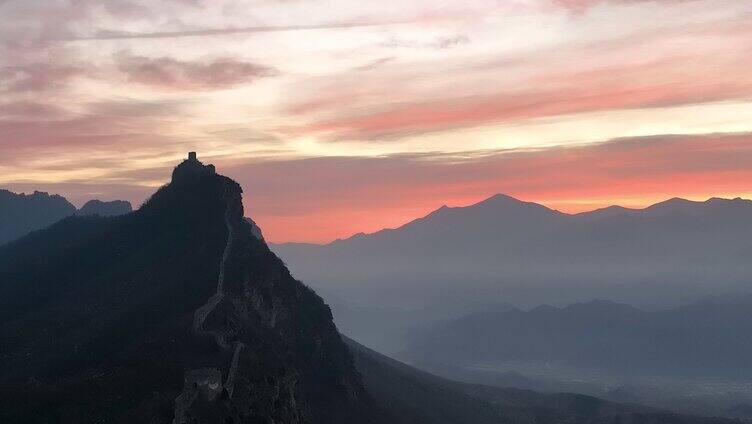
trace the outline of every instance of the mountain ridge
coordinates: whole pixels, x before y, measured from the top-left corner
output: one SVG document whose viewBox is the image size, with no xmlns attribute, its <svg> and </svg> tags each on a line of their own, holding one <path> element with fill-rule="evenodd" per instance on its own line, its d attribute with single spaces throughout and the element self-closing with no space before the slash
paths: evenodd
<svg viewBox="0 0 752 424">
<path fill-rule="evenodd" d="M 752 276 L 746 258 L 752 251 L 752 202 L 740 199 L 710 199 L 700 202 L 677 200 L 663 202 L 641 209 L 613 207 L 587 213 L 567 214 L 534 203 L 517 201 L 507 196 L 495 196 L 481 203 L 465 207 L 443 208 L 395 229 L 388 229 L 326 244 L 272 244 L 273 248 L 295 272 L 315 287 L 356 303 L 366 303 L 378 293 L 381 302 L 396 306 L 419 307 L 429 298 L 460 290 L 460 286 L 471 287 L 465 293 L 477 292 L 473 301 L 492 294 L 498 300 L 524 305 L 532 305 L 550 302 L 571 302 L 596 297 L 607 297 L 620 302 L 644 304 L 650 300 L 638 295 L 648 287 L 658 287 L 667 296 L 653 297 L 672 305 L 712 293 L 711 282 L 723 285 L 722 291 L 735 290 Z M 389 298 L 387 291 L 401 286 L 402 296 Z M 348 282 L 361 281 L 359 288 Z M 567 286 L 578 286 L 578 290 L 568 290 Z M 412 300 L 405 294 L 412 290 Z M 619 288 L 609 292 L 608 286 Z"/>
<path fill-rule="evenodd" d="M 556 307 L 545 305 L 526 311 L 517 309 L 471 314 L 441 324 L 427 332 L 415 336 L 404 354 L 411 360 L 438 364 L 472 366 L 476 364 L 531 363 L 545 363 L 548 370 L 575 371 L 583 375 L 611 375 L 615 376 L 695 379 L 744 380 L 750 378 L 743 365 L 752 349 L 749 342 L 740 337 L 752 323 L 747 312 L 752 305 L 752 295 L 704 298 L 694 303 L 670 309 L 649 311 L 610 301 L 597 300 Z"/>
<path fill-rule="evenodd" d="M 339 238 L 326 243 L 287 241 L 289 242 L 269 242 L 273 246 L 328 246 L 356 239 L 363 239 L 383 233 L 395 232 L 430 218 L 442 215 L 450 211 L 459 211 L 488 206 L 528 205 L 561 216 L 586 218 L 627 214 L 637 214 L 652 211 L 670 209 L 679 205 L 687 207 L 697 207 L 719 205 L 723 206 L 734 205 L 743 205 L 752 207 L 752 200 L 739 197 L 733 198 L 711 197 L 705 200 L 694 200 L 678 197 L 668 199 L 639 208 L 634 208 L 617 205 L 612 205 L 586 211 L 571 213 L 563 212 L 550 208 L 544 204 L 531 201 L 524 201 L 512 196 L 502 193 L 498 193 L 475 203 L 464 206 L 453 206 L 443 205 L 420 217 L 415 218 L 401 225 L 391 228 L 384 228 L 370 233 L 360 232 L 344 238 Z"/>
</svg>

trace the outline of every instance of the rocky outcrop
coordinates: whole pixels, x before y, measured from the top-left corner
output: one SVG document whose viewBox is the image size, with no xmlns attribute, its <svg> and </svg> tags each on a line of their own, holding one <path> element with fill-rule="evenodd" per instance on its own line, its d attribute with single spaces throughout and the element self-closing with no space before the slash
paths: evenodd
<svg viewBox="0 0 752 424">
<path fill-rule="evenodd" d="M 264 241 L 265 241 L 261 228 L 250 218 L 245 217 L 245 219 L 247 223 L 251 226 L 251 230 L 254 236 L 256 236 L 259 240 Z"/>
</svg>

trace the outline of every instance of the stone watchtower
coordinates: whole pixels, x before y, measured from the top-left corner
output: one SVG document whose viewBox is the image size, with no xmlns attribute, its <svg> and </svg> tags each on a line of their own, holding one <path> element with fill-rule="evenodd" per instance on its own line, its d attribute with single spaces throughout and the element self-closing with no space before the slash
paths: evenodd
<svg viewBox="0 0 752 424">
<path fill-rule="evenodd" d="M 174 169 L 172 176 L 173 181 L 179 179 L 194 178 L 209 175 L 215 175 L 216 170 L 213 164 L 205 165 L 198 160 L 196 152 L 189 152 L 187 160 L 185 160 Z"/>
</svg>

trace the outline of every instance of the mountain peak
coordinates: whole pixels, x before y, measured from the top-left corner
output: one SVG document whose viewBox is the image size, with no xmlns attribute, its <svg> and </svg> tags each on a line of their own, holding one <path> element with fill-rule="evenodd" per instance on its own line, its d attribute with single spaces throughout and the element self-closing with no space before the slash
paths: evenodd
<svg viewBox="0 0 752 424">
<path fill-rule="evenodd" d="M 526 203 L 511 196 L 501 193 L 497 193 L 486 199 L 478 203 L 478 205 L 483 204 L 499 204 L 520 203 Z"/>
<path fill-rule="evenodd" d="M 475 210 L 484 213 L 492 213 L 497 219 L 501 218 L 496 214 L 504 214 L 503 218 L 510 218 L 513 216 L 528 216 L 528 214 L 534 214 L 537 216 L 553 216 L 560 215 L 561 213 L 544 205 L 538 203 L 525 201 L 516 198 L 502 193 L 498 193 L 478 203 L 469 206 L 463 209 Z"/>
<path fill-rule="evenodd" d="M 203 176 L 214 175 L 216 174 L 216 170 L 215 166 L 211 164 L 205 165 L 200 161 L 198 160 L 196 152 L 189 152 L 188 158 L 181 163 L 173 170 L 172 177 L 172 182 L 188 179 L 192 179 Z"/>
<path fill-rule="evenodd" d="M 652 208 L 656 208 L 679 207 L 693 204 L 697 202 L 682 198 L 678 197 L 674 197 L 655 204 L 649 207 L 648 209 Z"/>
<path fill-rule="evenodd" d="M 213 220 L 218 216 L 230 218 L 234 221 L 243 220 L 242 189 L 238 183 L 227 177 L 216 173 L 215 167 L 211 165 L 205 165 L 197 159 L 196 155 L 192 152 L 188 157 L 173 169 L 171 182 L 162 187 L 147 200 L 139 210 L 139 214 L 152 216 L 156 215 L 164 222 L 168 222 L 180 220 L 198 225 Z"/>
</svg>

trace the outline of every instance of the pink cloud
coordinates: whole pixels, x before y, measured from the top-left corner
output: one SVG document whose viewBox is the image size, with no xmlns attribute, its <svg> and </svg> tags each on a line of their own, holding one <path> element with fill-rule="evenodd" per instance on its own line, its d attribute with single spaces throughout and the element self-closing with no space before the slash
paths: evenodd
<svg viewBox="0 0 752 424">
<path fill-rule="evenodd" d="M 289 100 L 286 111 L 305 123 L 279 128 L 291 135 L 311 135 L 334 140 L 398 139 L 402 136 L 458 128 L 585 112 L 683 105 L 752 98 L 752 75 L 748 71 L 752 66 L 752 33 L 749 15 L 740 13 L 678 25 L 673 22 L 616 31 L 617 38 L 603 34 L 602 39 L 580 39 L 521 53 L 475 56 L 463 54 L 455 60 L 450 56 L 444 60 L 413 62 L 405 58 L 381 64 L 366 75 L 358 69 L 304 80 L 292 89 L 297 95 Z M 574 2 L 569 5 L 585 5 L 591 2 Z M 664 0 L 675 4 L 682 0 Z M 699 13 L 694 6 L 690 12 Z"/>
<path fill-rule="evenodd" d="M 85 72 L 82 68 L 68 65 L 55 65 L 44 63 L 33 63 L 28 65 L 18 66 L 10 66 L 0 67 L 0 92 L 9 93 L 25 93 L 34 92 L 63 87 L 70 79 L 81 75 Z"/>
<path fill-rule="evenodd" d="M 443 100 L 391 105 L 382 111 L 346 116 L 313 123 L 296 131 L 303 134 L 314 133 L 332 133 L 334 139 L 374 139 L 397 138 L 403 135 L 438 131 L 489 124 L 576 113 L 620 109 L 646 108 L 701 103 L 744 98 L 752 95 L 752 78 L 740 74 L 738 78 L 720 82 L 705 82 L 692 79 L 671 82 L 657 81 L 636 81 L 639 76 L 628 74 L 629 70 L 621 69 L 619 75 L 614 75 L 614 71 L 584 72 L 578 75 L 561 76 L 563 87 L 552 87 L 556 83 L 552 81 L 531 84 L 532 88 L 525 91 L 513 91 L 493 95 L 452 98 Z M 637 72 L 652 73 L 648 67 Z"/>
<path fill-rule="evenodd" d="M 311 81 L 307 83 L 316 88 L 288 107 L 290 113 L 310 118 L 310 123 L 283 129 L 293 135 L 315 135 L 334 140 L 398 139 L 402 136 L 467 127 L 585 112 L 686 105 L 748 98 L 752 96 L 752 75 L 747 71 L 751 66 L 752 34 L 747 17 L 735 22 L 729 22 L 720 29 L 715 22 L 684 29 L 666 29 L 596 44 L 564 46 L 557 50 L 547 50 L 519 57 L 492 60 L 451 69 L 429 68 L 423 71 L 394 72 L 368 78 L 357 75 L 337 75 L 329 81 Z M 437 87 L 430 97 L 415 91 L 414 87 L 438 72 L 446 76 L 447 88 Z M 492 71 L 503 77 L 494 85 L 486 76 Z"/>
<path fill-rule="evenodd" d="M 678 3 L 691 1 L 695 0 L 552 0 L 555 5 L 576 11 L 582 11 L 586 9 L 600 4 L 609 3 L 647 3 L 651 2 L 666 3 Z"/>
<path fill-rule="evenodd" d="M 89 104 L 85 112 L 74 114 L 45 104 L 16 102 L 0 105 L 0 113 L 4 119 L 0 119 L 0 165 L 17 166 L 24 164 L 27 169 L 42 170 L 50 158 L 55 159 L 61 155 L 69 156 L 77 152 L 81 153 L 77 163 L 67 163 L 68 169 L 86 169 L 85 156 L 94 152 L 105 152 L 115 157 L 124 152 L 133 154 L 140 151 L 149 154 L 157 150 L 163 154 L 177 149 L 186 142 L 165 135 L 172 122 L 184 116 L 181 103 L 165 101 L 146 102 L 142 101 L 120 100 Z M 102 164 L 96 169 L 108 169 L 107 164 Z"/>
</svg>

